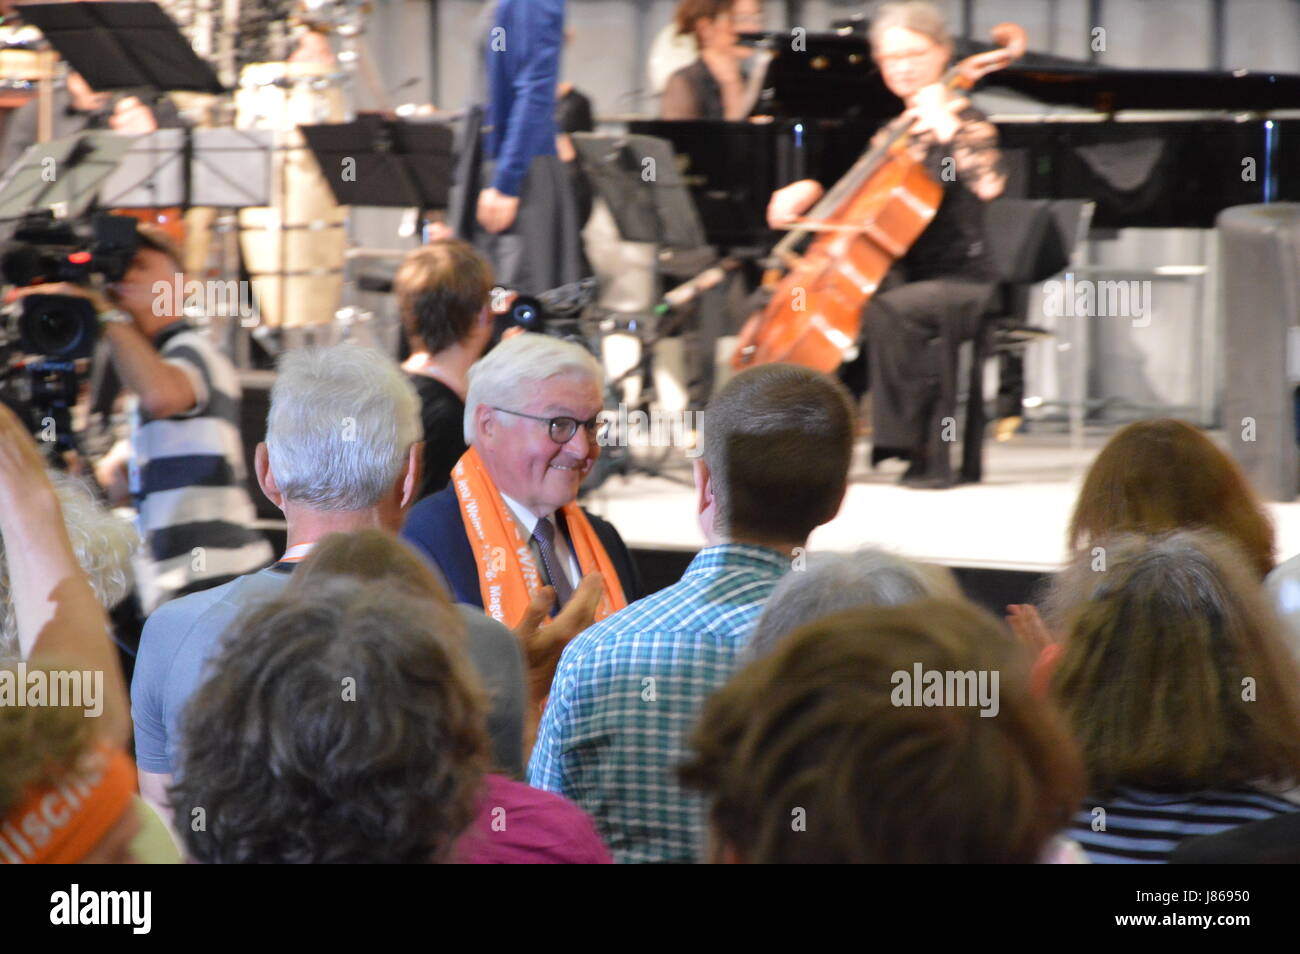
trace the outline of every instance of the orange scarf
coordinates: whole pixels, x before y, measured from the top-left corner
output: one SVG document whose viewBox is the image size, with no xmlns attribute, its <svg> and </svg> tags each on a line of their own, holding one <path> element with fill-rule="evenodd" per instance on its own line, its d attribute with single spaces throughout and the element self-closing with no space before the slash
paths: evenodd
<svg viewBox="0 0 1300 954">
<path fill-rule="evenodd" d="M 451 475 L 467 536 L 474 552 L 485 612 L 509 627 L 515 626 L 525 614 L 533 593 L 544 585 L 531 549 L 529 537 L 524 534 L 490 477 L 475 447 L 470 447 L 453 468 Z M 615 568 L 586 516 L 575 501 L 561 507 L 581 573 L 599 571 L 603 580 L 604 591 L 595 615 L 597 621 L 625 607 L 627 603 Z"/>
<path fill-rule="evenodd" d="M 34 788 L 0 820 L 0 863 L 30 863 L 67 864 L 77 862 L 90 853 L 130 807 L 135 790 L 136 772 L 132 761 L 121 751 L 100 742 L 82 761 L 78 769 L 49 788 Z"/>
</svg>

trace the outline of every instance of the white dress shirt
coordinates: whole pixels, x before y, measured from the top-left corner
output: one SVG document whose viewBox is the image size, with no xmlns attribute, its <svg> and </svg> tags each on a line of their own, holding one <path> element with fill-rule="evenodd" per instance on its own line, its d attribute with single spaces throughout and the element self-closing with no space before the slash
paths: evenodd
<svg viewBox="0 0 1300 954">
<path fill-rule="evenodd" d="M 554 513 L 546 518 L 555 529 L 554 538 L 554 549 L 559 562 L 569 581 L 571 588 L 575 590 L 582 576 L 581 569 L 567 539 L 566 533 L 561 530 Z M 540 518 L 530 510 L 502 492 L 502 497 L 530 542 L 530 545 L 544 576 L 547 570 L 540 559 L 540 547 L 532 536 Z"/>
</svg>

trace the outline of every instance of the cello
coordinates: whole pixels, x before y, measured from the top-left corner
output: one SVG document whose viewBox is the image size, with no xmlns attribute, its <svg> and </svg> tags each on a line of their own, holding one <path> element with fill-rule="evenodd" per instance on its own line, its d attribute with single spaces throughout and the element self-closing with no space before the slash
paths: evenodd
<svg viewBox="0 0 1300 954">
<path fill-rule="evenodd" d="M 943 188 L 906 150 L 915 117 L 904 113 L 885 127 L 877 145 L 869 149 L 772 250 L 778 268 L 786 268 L 784 276 L 770 272 L 763 283 L 775 289 L 765 308 L 748 319 L 741 331 L 731 366 L 736 370 L 773 362 L 794 363 L 828 374 L 856 356 L 862 311 L 895 261 L 904 255 L 933 219 L 943 197 Z M 999 49 L 973 55 L 948 68 L 941 82 L 948 91 L 970 89 L 980 78 L 1006 66 L 1025 53 L 1025 30 L 1015 23 L 1001 23 L 990 32 Z M 793 249 L 810 234 L 815 236 L 801 255 Z"/>
</svg>

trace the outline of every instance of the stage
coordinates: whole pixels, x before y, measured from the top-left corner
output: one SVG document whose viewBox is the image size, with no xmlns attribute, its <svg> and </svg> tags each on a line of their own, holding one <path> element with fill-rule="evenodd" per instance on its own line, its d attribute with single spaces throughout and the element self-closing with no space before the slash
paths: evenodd
<svg viewBox="0 0 1300 954">
<path fill-rule="evenodd" d="M 1007 444 L 987 443 L 984 482 L 939 491 L 906 489 L 895 484 L 905 465 L 891 460 L 873 471 L 866 462 L 867 443 L 859 443 L 847 498 L 836 519 L 813 533 L 809 549 L 843 551 L 870 545 L 953 568 L 969 594 L 992 608 L 1031 597 L 1045 576 L 1059 569 L 1066 558 L 1065 532 L 1078 490 L 1089 464 L 1114 429 L 1089 429 L 1078 447 L 1065 432 L 1043 430 L 1018 436 Z M 704 541 L 695 519 L 694 489 L 661 476 L 614 476 L 583 501 L 585 506 L 613 522 L 635 554 L 653 589 L 672 581 Z M 1266 504 L 1276 525 L 1279 561 L 1300 552 L 1300 503 Z M 666 473 L 674 479 L 690 480 L 689 463 L 679 453 Z"/>
</svg>

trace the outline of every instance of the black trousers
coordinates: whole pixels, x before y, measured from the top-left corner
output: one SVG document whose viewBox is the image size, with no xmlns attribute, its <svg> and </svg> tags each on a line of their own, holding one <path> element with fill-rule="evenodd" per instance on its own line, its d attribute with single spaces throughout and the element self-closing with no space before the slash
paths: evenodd
<svg viewBox="0 0 1300 954">
<path fill-rule="evenodd" d="M 496 282 L 500 285 L 534 295 L 580 279 L 591 273 L 582 248 L 581 230 L 569 176 L 562 162 L 555 156 L 535 156 L 530 164 L 521 188 L 519 208 L 515 222 L 504 232 L 495 235 L 480 228 L 474 219 L 478 190 L 473 191 L 474 201 L 468 213 L 471 222 L 469 239 L 492 264 Z M 483 164 L 481 181 L 485 185 L 490 183 L 495 163 L 489 160 Z"/>
<path fill-rule="evenodd" d="M 956 417 L 959 345 L 977 335 L 995 285 L 984 281 L 952 277 L 907 282 L 893 272 L 864 309 L 862 338 L 866 352 L 865 364 L 872 393 L 873 464 L 894 456 L 911 462 L 910 474 L 922 477 L 951 478 L 950 447 L 959 438 Z"/>
</svg>

